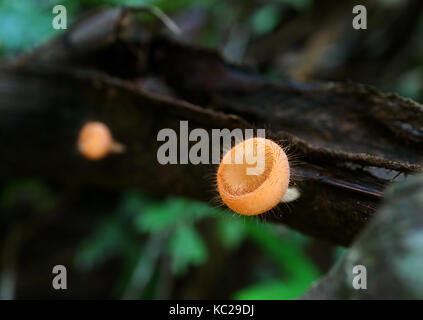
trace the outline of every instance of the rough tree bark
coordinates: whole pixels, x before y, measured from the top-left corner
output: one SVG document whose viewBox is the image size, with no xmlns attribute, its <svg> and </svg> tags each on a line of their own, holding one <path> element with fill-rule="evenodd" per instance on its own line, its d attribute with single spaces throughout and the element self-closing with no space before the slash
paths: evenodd
<svg viewBox="0 0 423 320">
<path fill-rule="evenodd" d="M 423 106 L 393 94 L 384 94 L 371 87 L 352 83 L 322 83 L 304 84 L 287 81 L 273 81 L 236 66 L 229 65 L 215 52 L 194 48 L 170 37 L 158 35 L 132 18 L 131 9 L 123 8 L 100 13 L 87 18 L 56 40 L 19 59 L 3 65 L 0 70 L 0 112 L 1 180 L 19 176 L 37 176 L 56 185 L 78 188 L 93 187 L 109 190 L 119 190 L 125 187 L 137 187 L 160 196 L 171 194 L 188 196 L 207 201 L 215 196 L 214 183 L 205 177 L 213 175 L 214 165 L 159 165 L 156 158 L 158 131 L 163 128 L 179 129 L 179 121 L 188 119 L 190 128 L 265 128 L 268 136 L 288 147 L 295 159 L 293 182 L 301 192 L 301 197 L 287 210 L 281 205 L 280 210 L 263 215 L 263 219 L 285 224 L 312 236 L 343 245 L 349 245 L 378 207 L 385 185 L 391 181 L 404 180 L 407 175 L 421 170 L 423 131 Z M 79 156 L 75 147 L 78 131 L 84 122 L 99 119 L 110 127 L 116 139 L 127 146 L 126 154 L 111 156 L 99 162 L 90 162 Z"/>
<path fill-rule="evenodd" d="M 351 247 L 344 259 L 323 278 L 314 284 L 302 298 L 307 299 L 421 299 L 423 295 L 423 285 L 422 278 L 423 262 L 422 258 L 423 252 L 422 220 L 423 204 L 423 175 L 413 177 L 402 183 L 392 187 L 387 191 L 386 200 L 380 211 L 364 230 Z M 357 290 L 353 286 L 353 280 L 359 273 L 353 273 L 353 267 L 360 265 L 366 267 L 366 288 Z"/>
</svg>

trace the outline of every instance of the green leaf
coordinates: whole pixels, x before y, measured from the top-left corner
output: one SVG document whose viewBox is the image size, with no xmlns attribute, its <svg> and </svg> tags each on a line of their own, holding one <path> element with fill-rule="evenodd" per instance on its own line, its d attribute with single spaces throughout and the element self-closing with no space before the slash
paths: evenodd
<svg viewBox="0 0 423 320">
<path fill-rule="evenodd" d="M 124 192 L 120 201 L 117 211 L 121 217 L 126 218 L 136 217 L 139 213 L 144 211 L 151 204 L 152 200 L 145 195 L 135 190 L 130 190 L 125 192 Z"/>
<path fill-rule="evenodd" d="M 4 0 L 0 2 L 0 46 L 5 52 L 25 50 L 35 46 L 53 36 L 58 35 L 65 30 L 55 30 L 52 26 L 52 20 L 54 17 L 52 9 L 55 4 L 62 4 L 66 6 L 68 18 L 68 26 L 71 22 L 75 4 L 71 0 L 63 1 L 27 1 Z"/>
<path fill-rule="evenodd" d="M 43 212 L 52 208 L 56 200 L 55 196 L 45 183 L 43 181 L 36 179 L 18 179 L 6 184 L 0 195 L 0 207 L 9 208 L 23 201 L 24 202 L 37 212 Z"/>
<path fill-rule="evenodd" d="M 121 235 L 118 225 L 110 219 L 105 219 L 99 226 L 93 235 L 85 241 L 83 243 L 76 257 L 76 264 L 79 268 L 87 270 L 91 269 L 94 265 L 102 262 L 108 258 L 111 254 L 116 251 L 117 245 L 120 241 Z"/>
<path fill-rule="evenodd" d="M 137 217 L 135 221 L 135 226 L 138 231 L 143 232 L 149 232 L 151 233 L 164 231 L 165 229 L 170 227 L 176 223 L 179 218 L 178 213 L 170 210 L 164 206 L 160 204 L 153 204 L 145 211 L 140 213 Z"/>
<path fill-rule="evenodd" d="M 333 252 L 333 256 L 334 264 L 335 264 L 342 260 L 345 255 L 346 255 L 347 251 L 348 250 L 342 247 L 335 247 L 334 251 Z"/>
<path fill-rule="evenodd" d="M 96 265 L 100 264 L 115 254 L 122 254 L 127 258 L 135 253 L 138 254 L 137 246 L 129 237 L 124 227 L 115 218 L 105 218 L 98 226 L 93 234 L 83 242 L 77 253 L 75 260 L 75 264 L 80 268 L 84 270 L 88 270 L 92 268 Z"/>
<path fill-rule="evenodd" d="M 135 226 L 139 232 L 150 232 L 148 233 L 160 232 L 180 224 L 189 223 L 193 223 L 207 216 L 209 216 L 217 212 L 217 210 L 206 205 L 206 204 L 182 198 L 171 198 L 162 203 L 155 203 L 150 206 L 143 212 L 139 214 L 135 221 Z"/>
<path fill-rule="evenodd" d="M 302 295 L 306 291 L 310 284 L 303 282 L 289 282 L 287 283 L 280 281 L 275 280 L 275 281 L 257 284 L 246 288 L 240 291 L 235 295 L 235 299 L 242 300 L 286 300 L 295 299 Z"/>
<path fill-rule="evenodd" d="M 249 236 L 267 252 L 279 265 L 283 271 L 288 273 L 290 279 L 298 279 L 310 283 L 320 276 L 319 271 L 303 252 L 301 248 L 294 242 L 288 239 L 276 234 L 274 227 L 267 225 L 259 225 L 249 224 Z"/>
<path fill-rule="evenodd" d="M 397 86 L 397 90 L 400 95 L 417 100 L 420 95 L 420 91 L 423 86 L 423 73 L 416 69 L 408 72 L 399 78 Z"/>
<path fill-rule="evenodd" d="M 242 241 L 245 237 L 246 232 L 245 228 L 245 224 L 243 220 L 237 217 L 235 219 L 234 217 L 222 216 L 217 222 L 217 230 L 220 240 L 221 238 L 222 243 L 226 248 L 230 249 L 234 249 L 239 246 Z"/>
<path fill-rule="evenodd" d="M 239 291 L 235 296 L 238 299 L 291 299 L 298 298 L 311 284 L 314 281 L 320 277 L 319 271 L 303 252 L 301 244 L 298 240 L 294 241 L 288 238 L 290 233 L 286 233 L 286 237 L 282 237 L 278 232 L 276 227 L 269 225 L 262 225 L 247 223 L 248 237 L 258 244 L 264 251 L 268 253 L 279 266 L 284 275 L 287 280 L 283 281 L 279 279 L 276 279 L 252 285 Z"/>
<path fill-rule="evenodd" d="M 279 12 L 277 7 L 273 5 L 266 5 L 258 10 L 251 18 L 251 22 L 253 30 L 256 34 L 261 35 L 269 32 L 273 30 L 276 26 L 279 20 Z"/>
<path fill-rule="evenodd" d="M 208 257 L 207 249 L 203 241 L 195 229 L 191 226 L 183 225 L 176 230 L 169 240 L 169 253 L 171 257 L 171 268 L 173 273 L 179 275 L 184 273 L 187 269 L 189 265 L 194 265 L 198 266 L 206 261 Z"/>
</svg>

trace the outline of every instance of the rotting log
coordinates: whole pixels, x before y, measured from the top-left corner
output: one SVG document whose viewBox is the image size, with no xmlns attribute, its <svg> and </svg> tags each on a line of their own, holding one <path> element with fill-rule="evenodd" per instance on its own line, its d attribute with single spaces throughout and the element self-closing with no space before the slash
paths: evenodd
<svg viewBox="0 0 423 320">
<path fill-rule="evenodd" d="M 302 194 L 287 210 L 284 206 L 260 217 L 265 220 L 281 223 L 310 235 L 336 244 L 349 245 L 378 207 L 387 183 L 406 179 L 407 175 L 420 171 L 423 157 L 423 106 L 393 94 L 385 94 L 365 85 L 350 83 L 321 83 L 305 84 L 271 80 L 237 66 L 228 65 L 216 52 L 192 47 L 180 41 L 144 30 L 126 8 L 103 12 L 88 17 L 60 37 L 29 54 L 0 67 L 0 112 L 1 180 L 22 176 L 39 177 L 49 182 L 74 188 L 91 187 L 117 191 L 129 187 L 135 187 L 159 196 L 181 195 L 209 201 L 216 195 L 211 177 L 216 169 L 213 165 L 159 165 L 156 156 L 158 147 L 157 134 L 160 129 L 171 128 L 178 132 L 180 120 L 188 120 L 190 128 L 203 128 L 209 131 L 214 128 L 265 128 L 268 137 L 281 142 L 295 158 L 293 182 Z M 78 131 L 86 121 L 100 120 L 110 127 L 116 140 L 127 146 L 126 154 L 110 156 L 100 162 L 90 162 L 79 155 L 76 148 Z"/>
<path fill-rule="evenodd" d="M 342 261 L 330 270 L 327 275 L 318 281 L 303 295 L 302 299 L 421 299 L 423 295 L 423 286 L 421 274 L 423 266 L 422 256 L 423 252 L 422 230 L 423 194 L 423 175 L 411 177 L 406 181 L 390 187 L 386 193 L 385 203 L 349 249 Z M 367 268 L 353 272 L 355 266 Z"/>
</svg>

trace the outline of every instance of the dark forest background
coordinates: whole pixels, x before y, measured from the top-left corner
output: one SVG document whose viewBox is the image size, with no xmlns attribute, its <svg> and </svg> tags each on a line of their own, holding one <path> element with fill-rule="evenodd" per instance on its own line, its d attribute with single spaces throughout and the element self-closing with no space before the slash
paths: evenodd
<svg viewBox="0 0 423 320">
<path fill-rule="evenodd" d="M 98 192 L 94 189 L 79 190 L 77 198 L 71 190 L 57 188 L 37 176 L 27 176 L 0 182 L 0 298 L 76 298 L 189 299 L 224 298 L 247 299 L 294 299 L 300 297 L 314 281 L 322 277 L 345 252 L 345 248 L 314 239 L 277 224 L 265 223 L 255 218 L 245 218 L 218 208 L 213 204 L 176 196 L 159 198 L 137 189 L 122 190 L 118 193 Z M 352 81 L 372 85 L 383 91 L 394 92 L 423 103 L 423 4 L 417 0 L 385 0 L 361 1 L 368 8 L 368 30 L 354 30 L 351 25 L 353 17 L 352 8 L 358 1 L 274 0 L 234 0 L 230 1 L 200 0 L 70 0 L 66 1 L 30 0 L 0 0 L 0 55 L 5 62 L 26 53 L 66 31 L 51 28 L 53 5 L 61 3 L 68 9 L 68 25 L 96 11 L 122 5 L 151 5 L 159 7 L 179 26 L 187 43 L 218 50 L 226 60 L 235 65 L 240 65 L 273 79 L 290 79 L 303 82 L 318 81 Z M 64 264 L 68 271 L 68 290 L 56 291 L 51 288 L 52 269 L 55 264 Z M 295 208 L 294 204 L 285 207 L 283 214 L 291 215 Z M 154 18 L 145 16 L 146 21 L 156 22 Z"/>
</svg>

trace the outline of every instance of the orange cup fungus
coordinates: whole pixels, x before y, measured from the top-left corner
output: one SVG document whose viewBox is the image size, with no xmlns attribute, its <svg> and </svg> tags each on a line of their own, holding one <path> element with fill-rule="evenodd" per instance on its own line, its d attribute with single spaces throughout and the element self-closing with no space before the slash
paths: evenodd
<svg viewBox="0 0 423 320">
<path fill-rule="evenodd" d="M 79 150 L 83 156 L 91 160 L 97 160 L 101 159 L 107 155 L 112 152 L 123 152 L 123 146 L 113 140 L 111 132 L 108 127 L 104 124 L 100 122 L 89 122 L 84 125 L 79 134 L 78 147 Z"/>
<path fill-rule="evenodd" d="M 268 211 L 277 205 L 284 196 L 288 188 L 289 183 L 290 171 L 288 159 L 282 148 L 276 143 L 268 139 L 262 138 L 252 138 L 243 141 L 235 146 L 224 155 L 218 169 L 217 176 L 217 187 L 221 198 L 226 205 L 235 212 L 242 215 L 257 215 Z M 258 163 L 262 164 L 261 170 L 257 170 Z M 254 158 L 256 160 L 255 164 L 250 160 Z M 255 173 L 252 169 L 257 168 Z M 262 148 L 260 153 L 258 147 Z"/>
</svg>

